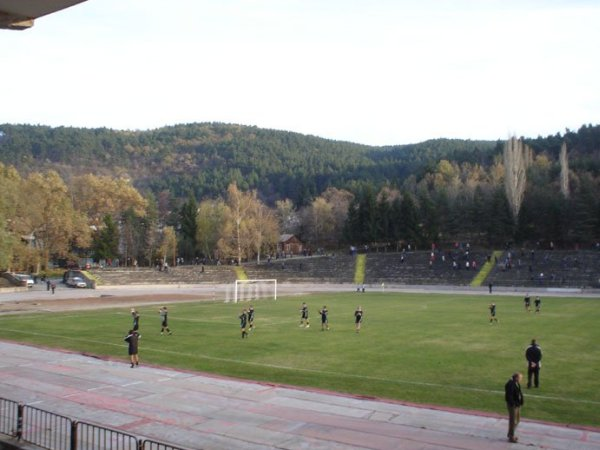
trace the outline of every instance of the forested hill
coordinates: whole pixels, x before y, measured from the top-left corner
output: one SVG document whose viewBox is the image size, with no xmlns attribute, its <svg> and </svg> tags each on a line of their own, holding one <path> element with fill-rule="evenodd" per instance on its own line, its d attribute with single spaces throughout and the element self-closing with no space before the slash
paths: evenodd
<svg viewBox="0 0 600 450">
<path fill-rule="evenodd" d="M 298 205 L 305 204 L 330 186 L 353 189 L 367 182 L 379 187 L 387 183 L 397 187 L 412 173 L 418 178 L 428 172 L 442 158 L 460 163 L 469 162 L 489 166 L 502 150 L 502 142 L 438 139 L 410 145 L 375 147 L 325 139 L 296 133 L 220 123 L 200 123 L 165 127 L 147 131 L 120 131 L 103 128 L 95 129 L 0 124 L 0 162 L 14 166 L 22 173 L 54 168 L 66 179 L 73 175 L 89 173 L 131 177 L 136 188 L 156 192 L 167 190 L 176 197 L 185 197 L 191 193 L 197 198 L 222 195 L 230 182 L 235 181 L 241 189 L 256 189 L 267 202 L 289 197 Z M 587 154 L 592 160 L 599 161 L 594 152 L 600 151 L 600 126 L 585 126 L 576 132 L 528 140 L 535 150 L 557 155 L 563 140 L 568 138 L 583 159 Z"/>
</svg>

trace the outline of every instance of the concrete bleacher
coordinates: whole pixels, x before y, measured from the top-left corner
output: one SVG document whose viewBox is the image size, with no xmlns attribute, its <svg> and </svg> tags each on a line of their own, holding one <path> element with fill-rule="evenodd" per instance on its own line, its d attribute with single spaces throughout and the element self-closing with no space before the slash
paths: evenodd
<svg viewBox="0 0 600 450">
<path fill-rule="evenodd" d="M 432 262 L 430 251 L 367 253 L 364 282 L 368 285 L 392 284 L 407 285 L 443 285 L 466 286 L 471 283 L 492 252 L 484 249 L 471 249 L 468 254 L 463 250 L 436 251 Z M 492 283 L 496 286 L 504 286 L 573 288 L 600 287 L 600 251 L 549 251 L 537 251 L 532 261 L 530 252 L 518 256 L 512 255 L 512 268 L 507 269 L 504 263 L 509 252 L 499 257 L 491 272 L 482 284 Z M 279 282 L 354 283 L 356 257 L 348 254 L 331 254 L 321 256 L 282 258 L 268 261 L 244 263 L 243 268 L 249 279 L 275 279 Z M 170 268 L 168 272 L 162 272 L 152 268 L 118 268 L 96 269 L 91 272 L 105 285 L 142 284 L 172 284 L 215 283 L 222 284 L 233 283 L 237 277 L 233 266 L 204 265 L 204 273 L 201 265 L 184 265 Z M 476 269 L 472 268 L 472 261 L 476 261 Z M 465 268 L 468 260 L 471 267 Z"/>
<path fill-rule="evenodd" d="M 304 257 L 298 257 L 275 259 L 270 262 L 264 262 L 260 264 L 245 264 L 244 269 L 249 279 L 276 279 L 280 282 L 321 282 L 352 283 L 354 278 L 355 260 L 351 255 L 335 255 Z"/>
<path fill-rule="evenodd" d="M 366 257 L 365 276 L 365 284 L 379 284 L 383 283 L 400 284 L 435 284 L 468 285 L 477 274 L 477 270 L 465 270 L 467 259 L 471 265 L 474 259 L 479 269 L 488 257 L 486 253 L 479 251 L 471 251 L 466 259 L 464 253 L 452 252 L 436 252 L 433 261 L 430 265 L 431 253 L 427 251 L 408 252 L 368 253 Z M 244 265 L 245 271 L 249 278 L 274 278 L 279 281 L 292 282 L 312 281 L 319 282 L 353 283 L 355 271 L 355 255 L 339 255 L 332 256 L 299 257 L 276 260 L 258 265 L 254 264 Z M 457 261 L 457 268 L 453 268 L 453 260 Z"/>
<path fill-rule="evenodd" d="M 181 284 L 204 283 L 231 283 L 235 281 L 236 277 L 234 270 L 231 266 L 216 265 L 204 265 L 204 272 L 201 265 L 183 265 L 181 266 L 173 267 L 166 271 L 160 271 L 154 268 L 136 268 L 130 267 L 95 269 L 90 271 L 98 280 L 101 285 L 157 284 Z"/>
<path fill-rule="evenodd" d="M 600 251 L 588 250 L 542 250 L 533 252 L 529 251 L 523 251 L 511 252 L 510 257 L 512 264 L 508 267 L 506 262 L 510 252 L 505 252 L 488 277 L 488 281 L 492 281 L 495 286 L 511 286 L 557 288 L 584 288 L 589 287 L 596 288 L 600 287 Z"/>
<path fill-rule="evenodd" d="M 453 285 L 469 285 L 486 259 L 486 254 L 479 251 L 472 251 L 467 254 L 460 252 L 434 252 L 434 259 L 431 258 L 431 252 L 425 251 L 418 252 L 367 254 L 365 281 L 371 283 L 390 283 L 423 285 L 428 284 Z M 473 270 L 471 266 L 475 260 L 477 269 Z M 469 269 L 465 268 L 467 260 L 469 264 Z M 452 265 L 455 260 L 456 266 Z"/>
</svg>

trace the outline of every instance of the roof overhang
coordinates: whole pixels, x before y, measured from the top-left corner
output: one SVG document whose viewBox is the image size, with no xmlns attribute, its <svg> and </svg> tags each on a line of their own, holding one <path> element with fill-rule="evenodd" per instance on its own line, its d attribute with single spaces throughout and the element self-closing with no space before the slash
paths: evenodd
<svg viewBox="0 0 600 450">
<path fill-rule="evenodd" d="M 4 29 L 19 30 L 27 29 L 33 26 L 35 19 L 86 1 L 87 0 L 0 0 L 0 28 Z"/>
</svg>

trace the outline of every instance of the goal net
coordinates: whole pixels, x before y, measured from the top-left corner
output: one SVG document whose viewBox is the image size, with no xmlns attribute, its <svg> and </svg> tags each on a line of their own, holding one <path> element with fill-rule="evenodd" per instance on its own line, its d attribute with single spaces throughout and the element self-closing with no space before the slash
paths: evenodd
<svg viewBox="0 0 600 450">
<path fill-rule="evenodd" d="M 248 279 L 246 280 L 236 280 L 235 282 L 228 291 L 226 297 L 226 302 L 238 303 L 238 302 L 255 300 L 263 298 L 271 298 L 275 300 L 277 299 L 277 279 Z"/>
</svg>

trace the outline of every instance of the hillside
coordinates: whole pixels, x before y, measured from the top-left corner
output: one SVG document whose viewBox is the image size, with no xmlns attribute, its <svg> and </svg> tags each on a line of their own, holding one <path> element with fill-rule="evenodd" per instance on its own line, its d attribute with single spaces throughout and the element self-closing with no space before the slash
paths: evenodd
<svg viewBox="0 0 600 450">
<path fill-rule="evenodd" d="M 500 150 L 496 142 L 440 139 L 409 145 L 386 147 L 374 147 L 319 138 L 290 132 L 262 129 L 254 127 L 215 123 L 200 123 L 166 127 L 147 131 L 126 131 L 28 125 L 0 125 L 0 163 L 14 165 L 21 173 L 53 167 L 67 180 L 70 176 L 86 173 L 119 175 L 131 178 L 138 189 L 156 192 L 167 190 L 176 197 L 185 197 L 191 192 L 198 198 L 221 195 L 233 179 L 243 189 L 257 189 L 262 197 L 270 202 L 287 197 L 299 205 L 305 204 L 329 186 L 352 188 L 368 181 L 379 187 L 387 182 L 397 186 L 411 174 L 425 174 L 440 158 L 489 164 Z"/>
</svg>

